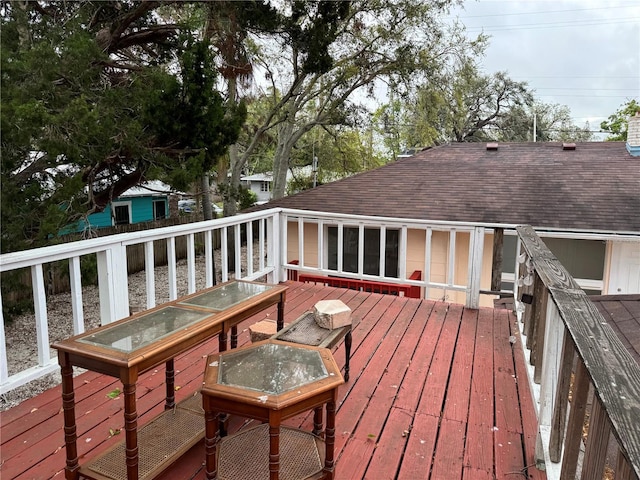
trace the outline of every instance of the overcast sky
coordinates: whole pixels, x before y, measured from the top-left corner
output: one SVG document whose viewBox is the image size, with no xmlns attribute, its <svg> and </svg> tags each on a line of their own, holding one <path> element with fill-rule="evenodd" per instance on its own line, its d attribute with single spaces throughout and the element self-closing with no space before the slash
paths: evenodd
<svg viewBox="0 0 640 480">
<path fill-rule="evenodd" d="M 486 73 L 507 71 L 511 79 L 527 82 L 534 91 L 536 98 L 545 103 L 555 103 L 569 106 L 574 124 L 582 126 L 589 120 L 591 130 L 598 130 L 600 123 L 630 99 L 640 100 L 640 0 L 581 0 L 577 1 L 553 0 L 465 0 L 464 8 L 452 12 L 466 27 L 471 37 L 483 32 L 491 36 L 485 58 L 480 61 Z"/>
</svg>

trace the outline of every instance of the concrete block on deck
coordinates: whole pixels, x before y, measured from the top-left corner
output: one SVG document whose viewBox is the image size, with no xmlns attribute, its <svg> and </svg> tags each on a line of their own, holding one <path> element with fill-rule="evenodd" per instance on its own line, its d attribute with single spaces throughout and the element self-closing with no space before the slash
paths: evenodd
<svg viewBox="0 0 640 480">
<path fill-rule="evenodd" d="M 351 309 L 339 300 L 324 300 L 316 303 L 314 310 L 314 314 L 316 322 L 320 327 L 332 330 L 338 328 L 351 324 Z"/>
</svg>

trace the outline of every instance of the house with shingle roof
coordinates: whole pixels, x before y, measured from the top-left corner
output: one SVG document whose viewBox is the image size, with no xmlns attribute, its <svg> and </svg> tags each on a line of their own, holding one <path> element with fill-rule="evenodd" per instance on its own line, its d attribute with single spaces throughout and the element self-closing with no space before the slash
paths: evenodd
<svg viewBox="0 0 640 480">
<path fill-rule="evenodd" d="M 400 219 L 457 222 L 505 226 L 503 250 L 503 279 L 506 285 L 514 281 L 516 240 L 509 226 L 525 224 L 533 226 L 556 256 L 589 294 L 640 293 L 640 155 L 633 139 L 633 129 L 640 129 L 640 117 L 629 126 L 631 142 L 535 143 L 459 143 L 430 148 L 382 167 L 267 203 L 263 208 L 272 207 Z M 420 266 L 424 259 L 425 237 L 413 236 L 408 228 L 407 272 Z M 321 243 L 326 250 L 324 268 L 332 269 L 335 259 L 336 232 L 331 225 L 324 224 Z M 354 222 L 353 231 L 344 230 L 343 265 L 348 269 L 349 258 L 358 258 L 351 254 L 349 244 L 358 248 L 357 226 Z M 288 227 L 288 261 L 295 260 L 298 226 L 292 221 Z M 392 271 L 384 274 L 393 277 L 394 233 L 386 230 L 386 264 Z M 469 252 L 464 240 L 458 240 L 454 251 L 461 269 L 465 269 Z M 377 265 L 379 234 L 368 235 L 365 228 L 364 245 L 366 254 L 368 241 L 374 242 L 372 264 Z M 431 242 L 447 256 L 449 237 L 435 233 Z M 487 229 L 484 253 L 491 265 L 493 230 Z M 309 234 L 304 236 L 305 252 L 317 249 L 318 235 Z M 482 272 L 482 288 L 490 289 L 491 271 Z M 440 274 L 436 265 L 432 265 L 431 279 Z"/>
</svg>

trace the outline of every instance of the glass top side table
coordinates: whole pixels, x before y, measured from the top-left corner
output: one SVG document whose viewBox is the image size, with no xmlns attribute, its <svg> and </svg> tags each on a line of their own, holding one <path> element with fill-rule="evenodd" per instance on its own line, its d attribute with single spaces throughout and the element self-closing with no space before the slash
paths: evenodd
<svg viewBox="0 0 640 480">
<path fill-rule="evenodd" d="M 234 280 L 178 299 L 115 322 L 54 343 L 52 347 L 57 349 L 62 378 L 62 390 L 67 460 L 65 476 L 69 479 L 76 479 L 81 476 L 92 477 L 93 460 L 80 467 L 77 443 L 73 375 L 73 367 L 77 366 L 118 378 L 123 384 L 122 393 L 124 408 L 125 453 L 120 454 L 113 448 L 114 461 L 106 463 L 126 470 L 111 478 L 150 479 L 162 472 L 162 466 L 148 461 L 138 462 L 138 437 L 143 438 L 142 429 L 138 432 L 136 401 L 136 385 L 139 374 L 166 362 L 165 377 L 166 397 L 165 408 L 168 413 L 180 407 L 175 401 L 174 358 L 218 334 L 220 351 L 227 350 L 227 331 L 231 330 L 231 348 L 237 347 L 237 324 L 267 308 L 277 304 L 278 323 L 283 324 L 287 286 L 266 284 L 241 280 Z M 167 456 L 169 460 L 179 454 L 179 449 Z"/>
<path fill-rule="evenodd" d="M 328 377 L 329 375 L 319 352 L 315 350 L 301 349 L 294 346 L 275 343 L 267 343 L 251 349 L 240 351 L 230 351 L 221 358 L 218 374 L 218 384 L 253 390 L 270 395 L 278 395 Z"/>
<path fill-rule="evenodd" d="M 202 391 L 205 416 L 206 473 L 208 479 L 227 478 L 224 471 L 224 442 L 233 438 L 234 445 L 243 445 L 238 440 L 246 435 L 247 458 L 242 465 L 234 465 L 234 478 L 255 478 L 256 465 L 263 466 L 261 473 L 268 472 L 271 480 L 278 480 L 281 466 L 286 469 L 289 459 L 280 457 L 280 434 L 291 435 L 291 430 L 281 426 L 282 421 L 309 410 L 314 410 L 314 428 L 313 433 L 296 430 L 296 434 L 310 435 L 314 437 L 313 445 L 324 443 L 324 464 L 319 467 L 317 478 L 333 479 L 334 466 L 333 449 L 335 441 L 335 415 L 338 387 L 345 382 L 329 349 L 295 344 L 271 339 L 238 349 L 208 356 Z M 268 422 L 268 434 L 264 437 L 273 439 L 266 448 L 269 454 L 253 459 L 259 449 L 254 447 L 257 440 L 243 431 L 220 440 L 219 412 L 234 414 Z M 324 442 L 317 437 L 323 426 L 322 408 L 326 405 L 326 421 Z M 238 476 L 238 469 L 255 469 L 245 476 Z M 318 455 L 317 449 L 313 454 Z"/>
</svg>

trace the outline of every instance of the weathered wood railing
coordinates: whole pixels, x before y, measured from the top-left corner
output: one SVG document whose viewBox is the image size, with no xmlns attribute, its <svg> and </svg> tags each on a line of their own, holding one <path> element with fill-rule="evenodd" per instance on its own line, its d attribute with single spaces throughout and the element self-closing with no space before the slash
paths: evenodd
<svg viewBox="0 0 640 480">
<path fill-rule="evenodd" d="M 539 429 L 536 455 L 539 467 L 546 469 L 548 478 L 596 480 L 603 478 L 610 433 L 616 439 L 617 457 L 610 466 L 615 472 L 615 479 L 637 479 L 640 474 L 640 368 L 633 358 L 587 296 L 530 227 L 517 227 L 519 239 L 519 279 L 515 288 L 516 306 L 521 324 L 524 346 L 528 352 L 532 382 L 539 406 L 538 423 Z M 581 455 L 584 427 L 587 412 L 589 417 L 584 456 Z M 588 405 L 589 391 L 593 390 L 593 404 Z"/>
</svg>

